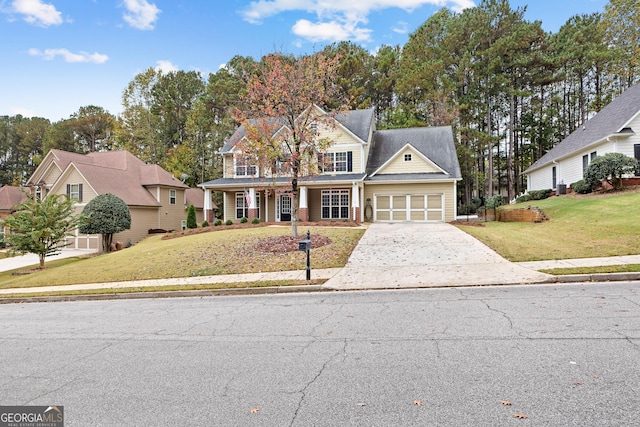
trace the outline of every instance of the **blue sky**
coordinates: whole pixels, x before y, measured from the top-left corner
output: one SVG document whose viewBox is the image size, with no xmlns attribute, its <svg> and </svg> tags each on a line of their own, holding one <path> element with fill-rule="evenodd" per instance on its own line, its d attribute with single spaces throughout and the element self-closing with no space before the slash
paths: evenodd
<svg viewBox="0 0 640 427">
<path fill-rule="evenodd" d="M 115 115 L 121 112 L 121 93 L 135 75 L 150 67 L 159 67 L 164 70 L 198 70 L 206 77 L 235 55 L 259 57 L 276 50 L 294 54 L 313 52 L 334 41 L 350 40 L 373 52 L 381 45 L 403 45 L 410 34 L 436 11 L 444 6 L 456 11 L 479 4 L 479 0 L 0 0 L 0 81 L 0 115 L 16 115 L 45 117 L 53 121 L 67 118 L 82 106 L 99 105 Z M 574 15 L 604 10 L 607 0 L 510 0 L 513 9 L 528 5 L 526 19 L 542 21 L 545 30 L 554 32 Z"/>
</svg>

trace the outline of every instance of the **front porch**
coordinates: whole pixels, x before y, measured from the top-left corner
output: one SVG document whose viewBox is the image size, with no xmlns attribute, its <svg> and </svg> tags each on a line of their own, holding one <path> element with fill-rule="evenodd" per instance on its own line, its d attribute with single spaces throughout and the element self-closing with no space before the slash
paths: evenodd
<svg viewBox="0 0 640 427">
<path fill-rule="evenodd" d="M 244 217 L 250 221 L 257 217 L 261 222 L 290 222 L 293 212 L 293 202 L 290 189 L 286 187 L 236 187 L 223 190 L 223 221 L 230 220 L 235 222 L 239 221 Z M 364 221 L 362 209 L 363 203 L 363 191 L 361 182 L 354 182 L 329 188 L 303 185 L 299 187 L 299 206 L 298 217 L 300 221 L 353 221 L 360 222 Z M 205 189 L 205 199 L 210 198 L 211 189 Z"/>
</svg>

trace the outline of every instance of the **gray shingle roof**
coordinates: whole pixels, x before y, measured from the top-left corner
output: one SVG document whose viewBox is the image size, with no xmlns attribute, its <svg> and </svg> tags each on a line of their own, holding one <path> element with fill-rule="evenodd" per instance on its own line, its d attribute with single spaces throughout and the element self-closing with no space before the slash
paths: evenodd
<svg viewBox="0 0 640 427">
<path fill-rule="evenodd" d="M 448 126 L 379 130 L 374 133 L 366 170 L 367 174 L 371 175 L 396 154 L 406 145 L 410 144 L 423 155 L 449 174 L 448 178 L 461 179 L 461 173 L 455 147 L 452 129 Z"/>
<path fill-rule="evenodd" d="M 584 127 L 580 127 L 529 167 L 524 173 L 527 173 L 551 163 L 556 160 L 581 150 L 588 146 L 616 133 L 628 133 L 628 130 L 623 129 L 626 124 L 635 116 L 640 112 L 640 83 L 630 88 L 616 98 L 593 117 L 584 124 Z"/>
</svg>

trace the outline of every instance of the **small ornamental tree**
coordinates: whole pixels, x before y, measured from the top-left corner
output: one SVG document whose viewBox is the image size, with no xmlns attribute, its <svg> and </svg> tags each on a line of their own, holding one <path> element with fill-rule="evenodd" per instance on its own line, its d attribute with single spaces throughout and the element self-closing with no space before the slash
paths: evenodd
<svg viewBox="0 0 640 427">
<path fill-rule="evenodd" d="M 602 184 L 602 181 L 605 181 L 611 185 L 614 190 L 620 190 L 623 186 L 622 178 L 629 175 L 633 176 L 640 172 L 638 161 L 621 153 L 608 153 L 603 156 L 596 157 L 589 165 L 585 173 L 584 179 L 592 188 L 596 188 Z"/>
<path fill-rule="evenodd" d="M 85 207 L 83 211 L 84 217 L 79 228 L 79 232 L 87 234 L 102 234 L 102 251 L 106 253 L 110 251 L 113 234 L 129 229 L 131 226 L 131 218 L 129 208 L 123 200 L 109 192 L 98 196 L 91 200 Z"/>
<path fill-rule="evenodd" d="M 196 210 L 193 204 L 188 207 L 187 215 L 186 226 L 188 229 L 192 229 L 197 228 L 197 225 Z"/>
<path fill-rule="evenodd" d="M 4 226 L 11 228 L 11 233 L 5 236 L 5 240 L 11 247 L 10 252 L 23 254 L 28 253 L 38 254 L 40 268 L 44 268 L 45 257 L 58 254 L 62 248 L 67 245 L 62 241 L 66 236 L 70 236 L 80 220 L 80 216 L 74 215 L 73 206 L 74 202 L 63 195 L 49 194 L 44 200 L 30 199 L 19 205 L 16 212 L 4 220 Z"/>
</svg>

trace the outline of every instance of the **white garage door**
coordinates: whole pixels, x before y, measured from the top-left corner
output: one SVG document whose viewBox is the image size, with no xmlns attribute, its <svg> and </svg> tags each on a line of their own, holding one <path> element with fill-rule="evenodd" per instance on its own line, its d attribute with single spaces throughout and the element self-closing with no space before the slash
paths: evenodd
<svg viewBox="0 0 640 427">
<path fill-rule="evenodd" d="M 438 194 L 408 194 L 404 195 L 378 194 L 374 194 L 374 221 L 379 222 L 444 222 L 444 194 L 440 193 Z"/>
</svg>

